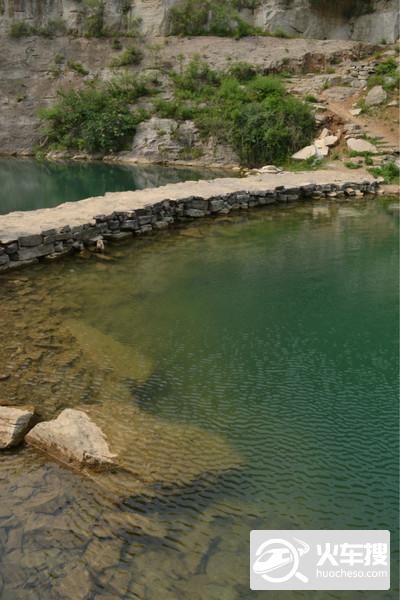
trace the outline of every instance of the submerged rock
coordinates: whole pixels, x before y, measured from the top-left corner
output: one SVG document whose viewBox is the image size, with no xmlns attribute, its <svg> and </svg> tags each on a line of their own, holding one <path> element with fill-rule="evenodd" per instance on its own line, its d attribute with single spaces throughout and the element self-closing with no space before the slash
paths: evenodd
<svg viewBox="0 0 400 600">
<path fill-rule="evenodd" d="M 97 478 L 98 482 L 122 496 L 141 494 L 152 495 L 161 493 L 161 487 L 178 489 L 190 485 L 199 480 L 213 482 L 216 476 L 242 467 L 244 461 L 240 455 L 220 434 L 204 430 L 188 423 L 169 420 L 142 410 L 133 403 L 131 395 L 126 391 L 126 401 L 123 400 L 123 391 L 117 389 L 114 383 L 114 400 L 86 407 L 89 415 L 100 425 L 112 447 L 119 457 L 119 469 L 114 472 L 106 473 Z"/>
<path fill-rule="evenodd" d="M 143 383 L 148 380 L 153 370 L 153 365 L 149 357 L 144 355 L 137 351 L 132 347 L 121 343 L 114 339 L 112 337 L 89 325 L 84 320 L 77 320 L 72 319 L 65 321 L 66 327 L 75 338 L 81 349 L 88 358 L 97 365 L 103 368 L 112 368 L 119 376 L 133 379 L 138 383 Z"/>
<path fill-rule="evenodd" d="M 16 446 L 23 441 L 24 436 L 29 427 L 32 418 L 34 413 L 34 409 L 30 407 L 18 407 L 0 406 L 0 449 L 3 449 Z"/>
<path fill-rule="evenodd" d="M 105 468 L 115 465 L 116 455 L 111 453 L 105 436 L 101 430 L 83 411 L 72 409 L 66 409 L 54 420 L 40 423 L 33 428 L 26 437 L 27 443 L 54 456 L 66 464 L 75 463 L 82 467 Z"/>
</svg>

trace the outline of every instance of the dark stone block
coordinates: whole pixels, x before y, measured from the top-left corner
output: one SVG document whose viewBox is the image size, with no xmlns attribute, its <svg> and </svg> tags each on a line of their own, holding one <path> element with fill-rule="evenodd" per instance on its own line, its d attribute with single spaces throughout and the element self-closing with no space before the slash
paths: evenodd
<svg viewBox="0 0 400 600">
<path fill-rule="evenodd" d="M 28 248 L 37 246 L 41 244 L 42 244 L 42 236 L 39 234 L 35 234 L 33 235 L 29 235 L 20 237 L 18 240 L 20 246 L 22 247 L 26 247 Z"/>
<path fill-rule="evenodd" d="M 42 244 L 38 246 L 24 248 L 20 248 L 17 253 L 18 259 L 22 261 L 29 260 L 40 257 L 47 255 L 45 254 L 50 254 L 54 252 L 54 244 Z"/>
</svg>

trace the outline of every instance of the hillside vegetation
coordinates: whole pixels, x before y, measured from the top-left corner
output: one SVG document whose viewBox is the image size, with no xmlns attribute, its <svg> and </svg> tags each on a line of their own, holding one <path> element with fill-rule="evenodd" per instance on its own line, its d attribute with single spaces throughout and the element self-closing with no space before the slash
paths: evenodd
<svg viewBox="0 0 400 600">
<path fill-rule="evenodd" d="M 145 112 L 135 106 L 141 96 L 157 94 L 160 90 L 143 83 L 140 79 L 126 76 L 107 84 L 87 83 L 82 89 L 59 92 L 58 101 L 53 107 L 40 111 L 44 123 L 43 142 L 50 149 L 108 153 L 123 150 L 132 139 L 138 123 L 153 114 L 178 121 L 193 120 L 204 139 L 211 137 L 218 142 L 228 144 L 234 149 L 243 165 L 254 167 L 273 162 L 278 164 L 286 160 L 292 153 L 312 140 L 315 129 L 315 122 L 309 105 L 286 92 L 282 77 L 258 74 L 250 65 L 240 63 L 232 66 L 228 71 L 218 71 L 211 68 L 205 61 L 196 56 L 189 64 L 178 71 L 172 71 L 169 76 L 174 89 L 174 99 L 168 101 L 155 97 L 153 108 Z"/>
</svg>

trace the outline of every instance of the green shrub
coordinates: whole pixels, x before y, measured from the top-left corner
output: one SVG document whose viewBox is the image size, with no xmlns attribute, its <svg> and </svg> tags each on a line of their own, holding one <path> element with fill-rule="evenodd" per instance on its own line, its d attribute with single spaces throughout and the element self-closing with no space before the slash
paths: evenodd
<svg viewBox="0 0 400 600">
<path fill-rule="evenodd" d="M 12 23 L 10 28 L 9 35 L 14 38 L 20 38 L 29 36 L 33 34 L 33 29 L 31 25 L 25 21 L 16 21 Z"/>
<path fill-rule="evenodd" d="M 292 36 L 282 29 L 277 29 L 271 33 L 272 37 L 287 39 L 290 39 L 291 37 Z"/>
<path fill-rule="evenodd" d="M 172 77 L 175 87 L 175 99 L 173 103 L 158 102 L 158 109 L 161 116 L 180 119 L 185 114 L 186 119 L 192 117 L 204 137 L 211 136 L 221 142 L 231 144 L 238 154 L 242 163 L 251 167 L 273 162 L 283 162 L 294 152 L 311 141 L 315 128 L 314 118 L 308 105 L 286 93 L 281 77 L 269 75 L 256 75 L 245 82 L 235 78 L 230 70 L 226 73 L 213 70 L 198 57 L 194 58 L 179 74 L 173 72 Z"/>
<path fill-rule="evenodd" d="M 317 103 L 318 101 L 318 100 L 315 96 L 311 94 L 307 94 L 305 97 L 305 101 L 311 103 Z"/>
<path fill-rule="evenodd" d="M 139 65 L 143 58 L 143 53 L 141 49 L 136 46 L 130 46 L 124 50 L 122 54 L 115 59 L 112 63 L 112 66 L 117 67 L 127 66 L 132 65 Z"/>
<path fill-rule="evenodd" d="M 58 34 L 62 35 L 67 33 L 67 27 L 66 22 L 62 19 L 49 19 L 46 25 L 35 30 L 35 34 L 45 37 L 52 38 Z"/>
<path fill-rule="evenodd" d="M 183 67 L 180 73 L 172 72 L 171 77 L 174 82 L 177 89 L 182 95 L 190 96 L 194 93 L 204 92 L 206 86 L 216 86 L 220 80 L 220 76 L 218 72 L 210 68 L 206 61 L 202 60 L 197 54 L 184 69 Z"/>
<path fill-rule="evenodd" d="M 347 168 L 355 170 L 360 169 L 362 166 L 363 165 L 359 163 L 355 163 L 349 161 L 344 163 Z"/>
<path fill-rule="evenodd" d="M 261 32 L 246 22 L 239 14 L 238 9 L 246 7 L 246 3 L 249 7 L 254 8 L 258 5 L 258 1 L 254 2 L 250 0 L 242 2 L 238 2 L 238 0 L 181 0 L 170 9 L 168 17 L 170 34 L 186 36 L 209 35 L 232 37 L 238 38 L 250 35 L 254 35 Z"/>
<path fill-rule="evenodd" d="M 322 166 L 324 162 L 324 158 L 314 157 L 309 158 L 304 160 L 299 160 L 289 159 L 281 164 L 285 171 L 301 172 L 308 171 L 313 171 L 318 169 Z"/>
<path fill-rule="evenodd" d="M 94 38 L 104 37 L 107 33 L 105 29 L 104 19 L 105 9 L 105 5 L 104 0 L 84 0 L 86 10 L 86 14 L 84 22 L 84 35 L 89 38 Z"/>
<path fill-rule="evenodd" d="M 397 61 L 392 57 L 391 56 L 376 66 L 375 73 L 368 80 L 368 87 L 371 88 L 377 85 L 381 85 L 387 92 L 391 92 L 399 87 L 400 79 L 400 74 L 398 68 Z"/>
<path fill-rule="evenodd" d="M 238 62 L 232 64 L 229 69 L 228 73 L 237 80 L 241 82 L 246 82 L 255 77 L 258 73 L 258 69 L 254 66 L 246 62 Z"/>
<path fill-rule="evenodd" d="M 257 8 L 261 6 L 261 0 L 232 0 L 232 5 L 238 10 L 246 9 L 254 11 Z"/>
<path fill-rule="evenodd" d="M 137 126 L 146 116 L 142 111 L 131 111 L 127 99 L 129 95 L 125 87 L 118 84 L 98 86 L 93 83 L 89 83 L 79 90 L 58 91 L 58 102 L 52 107 L 40 111 L 40 116 L 45 125 L 42 132 L 49 147 L 82 151 L 107 153 L 121 150 L 126 146 L 126 142 L 133 136 Z"/>
<path fill-rule="evenodd" d="M 375 73 L 379 75 L 392 75 L 396 74 L 398 70 L 398 66 L 397 62 L 394 57 L 390 57 L 385 60 L 376 66 Z"/>
<path fill-rule="evenodd" d="M 295 98 L 290 96 L 283 97 L 274 94 L 260 103 L 246 104 L 240 111 L 236 112 L 234 116 L 233 141 L 242 163 L 248 166 L 261 166 L 265 164 L 282 162 L 299 148 L 305 146 L 311 141 L 315 127 L 314 119 L 307 106 Z"/>
<path fill-rule="evenodd" d="M 158 91 L 156 87 L 143 77 L 135 77 L 129 74 L 125 73 L 120 75 L 109 82 L 106 86 L 107 91 L 110 95 L 123 100 L 128 103 L 132 104 L 141 97 L 152 95 Z"/>
<path fill-rule="evenodd" d="M 367 170 L 376 177 L 384 177 L 385 183 L 389 184 L 394 183 L 400 183 L 400 169 L 397 164 L 393 162 L 391 162 L 379 167 L 374 167 Z"/>
<path fill-rule="evenodd" d="M 248 85 L 248 88 L 253 94 L 256 99 L 263 99 L 272 94 L 282 96 L 284 93 L 284 87 L 280 78 L 272 75 L 258 75 L 255 79 L 251 80 Z"/>
<path fill-rule="evenodd" d="M 68 68 L 72 71 L 73 71 L 82 76 L 85 76 L 89 74 L 89 71 L 80 63 L 71 59 L 69 59 L 66 64 Z"/>
<path fill-rule="evenodd" d="M 114 38 L 111 43 L 111 46 L 113 50 L 122 50 L 123 47 L 121 42 L 118 38 Z"/>
<path fill-rule="evenodd" d="M 194 118 L 194 113 L 193 108 L 177 100 L 167 101 L 162 99 L 158 99 L 155 103 L 155 109 L 159 117 L 180 120 L 180 121 L 191 120 Z"/>
<path fill-rule="evenodd" d="M 54 58 L 54 63 L 58 66 L 59 66 L 64 63 L 65 59 L 65 55 L 62 53 L 56 53 L 56 54 Z"/>
<path fill-rule="evenodd" d="M 17 21 L 12 24 L 9 32 L 11 37 L 18 38 L 34 35 L 51 38 L 58 34 L 67 34 L 67 27 L 65 21 L 62 19 L 54 19 L 48 21 L 46 25 L 39 27 L 34 26 L 25 21 Z"/>
</svg>

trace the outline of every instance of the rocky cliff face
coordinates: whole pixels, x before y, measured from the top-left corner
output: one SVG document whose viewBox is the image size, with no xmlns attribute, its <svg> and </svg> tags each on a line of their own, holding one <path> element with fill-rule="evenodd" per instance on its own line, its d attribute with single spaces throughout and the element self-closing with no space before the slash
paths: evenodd
<svg viewBox="0 0 400 600">
<path fill-rule="evenodd" d="M 244 11 L 243 16 L 252 23 L 266 30 L 274 31 L 281 29 L 295 36 L 338 39 L 351 39 L 379 43 L 383 41 L 392 42 L 399 38 L 399 9 L 397 0 L 339 0 L 328 2 L 321 0 L 260 0 L 259 6 L 252 11 Z M 45 26 L 49 21 L 62 20 L 67 29 L 78 33 L 83 31 L 86 18 L 102 5 L 102 0 L 0 0 L 0 30 L 7 31 L 15 20 L 23 20 L 36 27 Z M 166 34 L 168 22 L 168 12 L 171 6 L 181 0 L 104 0 L 103 18 L 107 26 L 123 32 L 127 30 L 133 23 L 139 22 L 143 33 L 150 35 Z M 357 7 L 354 11 L 348 9 L 352 3 Z"/>
<path fill-rule="evenodd" d="M 265 29 L 273 31 L 278 29 L 282 29 L 292 35 L 323 39 L 354 39 L 373 43 L 390 42 L 396 41 L 399 36 L 399 6 L 397 0 L 372 0 L 368 3 L 364 0 L 365 9 L 361 3 L 353 2 L 353 11 L 351 8 L 352 0 L 333 0 L 326 2 L 315 0 L 264 0 L 255 13 L 255 24 Z"/>
</svg>

